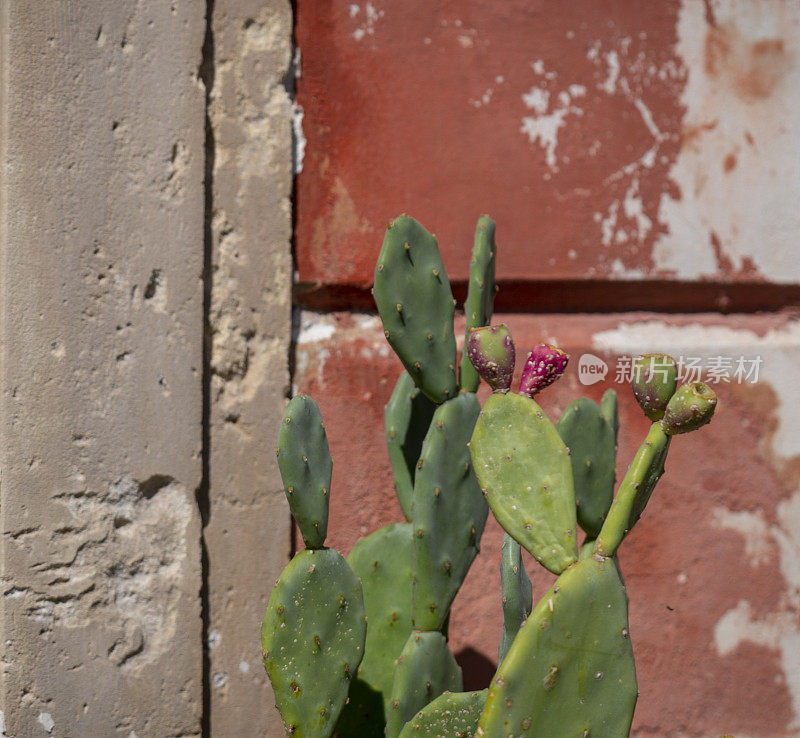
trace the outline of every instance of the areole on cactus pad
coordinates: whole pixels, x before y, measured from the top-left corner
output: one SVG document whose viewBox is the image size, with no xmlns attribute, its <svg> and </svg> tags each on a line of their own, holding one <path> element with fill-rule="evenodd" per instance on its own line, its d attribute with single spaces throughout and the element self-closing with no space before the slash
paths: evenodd
<svg viewBox="0 0 800 738">
<path fill-rule="evenodd" d="M 497 250 L 494 223 L 485 215 L 477 221 L 466 304 L 466 335 L 458 373 L 452 293 L 435 238 L 418 222 L 403 214 L 389 225 L 376 267 L 374 294 L 386 336 L 404 366 L 385 411 L 386 442 L 399 504 L 407 521 L 388 524 L 356 543 L 346 561 L 325 544 L 331 489 L 331 458 L 319 408 L 303 394 L 290 401 L 279 435 L 278 460 L 289 504 L 307 547 L 296 554 L 273 588 L 261 631 L 264 661 L 288 735 L 321 738 L 442 736 L 623 738 L 629 734 L 637 693 L 626 590 L 615 553 L 645 508 L 663 472 L 672 436 L 696 430 L 711 419 L 718 400 L 702 381 L 678 388 L 672 358 L 659 353 L 636 358 L 632 392 L 653 424 L 614 495 L 619 418 L 615 391 L 606 392 L 599 406 L 585 397 L 569 403 L 555 426 L 539 402 L 539 394 L 564 375 L 569 357 L 562 349 L 542 342 L 528 351 L 517 393 L 511 390 L 517 350 L 507 325 L 491 326 Z M 451 605 L 477 554 L 489 509 L 505 531 L 500 564 L 503 621 L 497 671 L 485 690 L 462 692 L 462 674 L 448 643 Z M 525 561 L 528 554 L 559 577 L 534 607 Z M 492 391 L 481 409 L 476 391 L 482 378 Z"/>
</svg>

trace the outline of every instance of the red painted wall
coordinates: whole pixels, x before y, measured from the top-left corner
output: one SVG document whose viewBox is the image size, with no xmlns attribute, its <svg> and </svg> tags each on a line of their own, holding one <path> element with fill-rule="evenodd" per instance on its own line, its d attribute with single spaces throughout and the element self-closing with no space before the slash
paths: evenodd
<svg viewBox="0 0 800 738">
<path fill-rule="evenodd" d="M 330 543 L 347 553 L 359 537 L 402 517 L 394 498 L 383 436 L 383 408 L 401 368 L 370 311 L 369 285 L 387 221 L 405 211 L 436 232 L 457 297 L 462 295 L 476 217 L 486 211 L 498 222 L 500 306 L 517 339 L 518 355 L 543 339 L 556 343 L 574 356 L 567 377 L 541 397 L 553 420 L 571 399 L 582 394 L 597 399 L 608 386 L 619 389 L 622 415 L 618 477 L 623 474 L 648 426 L 625 386 L 613 382 L 618 357 L 656 349 L 686 356 L 762 356 L 764 371 L 757 383 L 721 383 L 719 412 L 709 428 L 675 440 L 664 477 L 645 515 L 622 550 L 641 694 L 633 734 L 644 737 L 736 735 L 740 738 L 787 738 L 800 735 L 800 573 L 800 427 L 790 409 L 800 403 L 800 324 L 795 320 L 800 297 L 800 269 L 796 246 L 800 225 L 800 176 L 800 6 L 786 2 L 702 2 L 573 1 L 327 2 L 298 0 L 296 38 L 303 58 L 297 100 L 304 114 L 305 157 L 296 181 L 296 302 L 307 311 L 299 335 L 295 385 L 317 398 L 326 420 L 334 461 Z M 500 620 L 498 581 L 499 527 L 490 522 L 481 552 L 456 603 L 451 624 L 452 642 L 470 686 L 485 686 L 495 666 Z M 612 367 L 606 380 L 588 388 L 579 382 L 575 363 L 584 352 L 600 356 Z M 535 594 L 544 592 L 549 576 L 529 561 Z"/>
</svg>

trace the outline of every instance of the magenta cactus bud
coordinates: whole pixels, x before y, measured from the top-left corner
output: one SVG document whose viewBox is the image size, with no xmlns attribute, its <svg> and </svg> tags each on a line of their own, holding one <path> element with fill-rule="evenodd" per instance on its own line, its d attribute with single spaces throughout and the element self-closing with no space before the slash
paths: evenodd
<svg viewBox="0 0 800 738">
<path fill-rule="evenodd" d="M 534 347 L 529 354 L 523 369 L 519 389 L 520 394 L 533 397 L 561 377 L 565 370 L 570 356 L 560 349 L 548 344 L 542 343 Z"/>
<path fill-rule="evenodd" d="M 470 331 L 467 341 L 466 350 L 468 358 L 481 378 L 492 388 L 493 392 L 507 392 L 511 385 L 515 364 L 515 346 L 510 332 L 505 324 L 476 328 Z"/>
</svg>

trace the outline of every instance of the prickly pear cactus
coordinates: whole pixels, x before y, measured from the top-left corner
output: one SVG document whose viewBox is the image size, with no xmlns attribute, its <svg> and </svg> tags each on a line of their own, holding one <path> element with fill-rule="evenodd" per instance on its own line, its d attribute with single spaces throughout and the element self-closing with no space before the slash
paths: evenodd
<svg viewBox="0 0 800 738">
<path fill-rule="evenodd" d="M 445 691 L 458 692 L 462 691 L 462 679 L 461 670 L 447 644 L 445 636 L 438 631 L 422 632 L 415 631 L 410 636 L 397 662 L 392 693 L 392 705 L 387 719 L 386 738 L 397 738 L 405 724 L 422 708 Z"/>
<path fill-rule="evenodd" d="M 503 394 L 494 393 L 489 397 L 476 423 L 470 446 L 473 464 L 478 480 L 493 513 L 504 529 L 550 571 L 559 574 L 578 559 L 576 512 L 571 463 L 567 449 L 555 428 L 534 399 L 513 393 Z"/>
<path fill-rule="evenodd" d="M 559 434 L 569 451 L 574 483 L 578 522 L 589 538 L 596 538 L 611 505 L 614 492 L 616 456 L 616 434 L 598 406 L 587 398 L 581 398 L 569 404 L 556 425 Z"/>
<path fill-rule="evenodd" d="M 441 403 L 457 395 L 456 360 L 456 346 L 453 327 L 454 303 L 451 290 L 435 237 L 413 218 L 403 215 L 389 224 L 376 268 L 373 292 L 387 339 L 418 387 L 434 402 Z"/>
<path fill-rule="evenodd" d="M 398 379 L 395 388 L 385 409 L 385 426 L 388 452 L 394 475 L 395 490 L 402 510 L 407 520 L 411 521 L 411 508 L 416 470 L 423 443 L 437 406 L 421 392 L 407 372 L 403 372 Z"/>
<path fill-rule="evenodd" d="M 470 393 L 462 393 L 436 410 L 421 453 L 416 476 L 412 514 L 413 537 L 416 567 L 413 588 L 413 626 L 419 630 L 439 630 L 443 625 L 453 601 L 479 549 L 479 543 L 489 511 L 471 466 L 468 444 L 480 409 L 477 397 Z"/>
<path fill-rule="evenodd" d="M 485 706 L 488 693 L 488 689 L 480 691 L 455 693 L 446 692 L 435 699 L 414 716 L 405 726 L 400 734 L 400 738 L 441 738 L 445 736 L 456 738 L 471 738 L 476 734 L 479 718 Z"/>
<path fill-rule="evenodd" d="M 479 376 L 466 353 L 466 348 L 471 329 L 488 325 L 493 315 L 493 304 L 497 287 L 495 281 L 496 256 L 497 250 L 495 242 L 495 223 L 489 216 L 483 215 L 479 218 L 476 228 L 473 252 L 470 265 L 468 295 L 464 305 L 466 324 L 465 346 L 460 363 L 460 388 L 470 392 L 476 392 L 479 384 Z"/>
<path fill-rule="evenodd" d="M 298 525 L 307 548 L 321 548 L 327 535 L 329 498 L 332 470 L 332 464 L 326 434 L 318 406 L 310 396 L 302 394 L 291 399 L 279 431 L 278 462 L 291 512 Z"/>
<path fill-rule="evenodd" d="M 520 545 L 505 532 L 501 552 L 501 560 L 500 571 L 503 621 L 497 662 L 502 663 L 519 630 L 530 614 L 532 609 L 532 584 L 524 567 Z"/>
<path fill-rule="evenodd" d="M 276 703 L 287 730 L 292 736 L 315 737 L 330 736 L 347 697 L 350 684 L 364 654 L 366 623 L 360 582 L 340 554 L 333 549 L 304 549 L 296 555 L 280 576 L 271 594 L 261 633 L 264 663 L 273 687 Z"/>
<path fill-rule="evenodd" d="M 489 737 L 512 736 L 628 736 L 637 696 L 636 674 L 628 627 L 628 599 L 613 560 L 590 557 L 566 570 L 535 607 L 492 680 L 487 701 L 476 735 Z"/>
<path fill-rule="evenodd" d="M 412 525 L 408 523 L 396 523 L 381 528 L 356 544 L 346 560 L 362 584 L 365 610 L 368 621 L 365 646 L 365 654 L 350 692 L 350 698 L 337 727 L 337 733 L 343 736 L 382 736 L 391 702 L 391 693 L 396 662 L 404 647 L 412 630 L 411 610 L 413 563 Z"/>
</svg>

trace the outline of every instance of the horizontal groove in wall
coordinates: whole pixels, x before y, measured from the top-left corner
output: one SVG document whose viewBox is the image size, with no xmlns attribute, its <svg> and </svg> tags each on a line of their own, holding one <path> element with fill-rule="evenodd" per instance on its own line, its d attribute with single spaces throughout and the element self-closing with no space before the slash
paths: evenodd
<svg viewBox="0 0 800 738">
<path fill-rule="evenodd" d="M 724 282 L 618 281 L 557 280 L 540 282 L 522 281 L 502 281 L 495 302 L 495 310 L 499 312 L 598 313 L 641 311 L 672 313 L 716 312 L 729 313 L 773 312 L 800 306 L 800 285 L 761 283 Z M 345 285 L 326 285 L 299 283 L 293 287 L 293 304 L 303 309 L 322 311 L 346 311 L 373 312 L 375 307 L 370 289 Z M 455 298 L 461 303 L 466 296 L 467 282 L 456 282 L 452 285 Z"/>
</svg>

